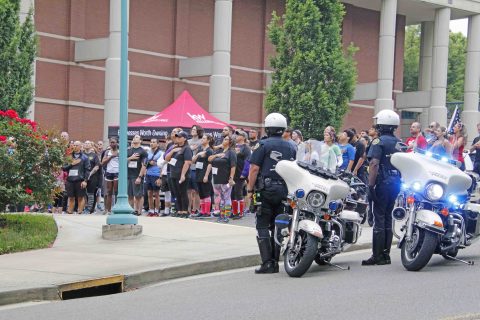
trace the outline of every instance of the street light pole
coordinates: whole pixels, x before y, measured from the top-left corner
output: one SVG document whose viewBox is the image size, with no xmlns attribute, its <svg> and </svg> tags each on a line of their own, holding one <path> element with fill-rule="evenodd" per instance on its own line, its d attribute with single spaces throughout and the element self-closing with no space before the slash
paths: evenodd
<svg viewBox="0 0 480 320">
<path fill-rule="evenodd" d="M 128 116 L 128 0 L 121 0 L 121 44 L 120 79 L 120 114 L 119 161 L 119 177 L 118 196 L 116 199 L 116 203 L 112 210 L 113 214 L 107 217 L 107 224 L 112 225 L 134 225 L 138 224 L 138 218 L 132 214 L 133 210 L 128 202 L 127 187 L 127 138 Z M 119 1 L 117 0 L 109 0 L 112 1 Z"/>
</svg>

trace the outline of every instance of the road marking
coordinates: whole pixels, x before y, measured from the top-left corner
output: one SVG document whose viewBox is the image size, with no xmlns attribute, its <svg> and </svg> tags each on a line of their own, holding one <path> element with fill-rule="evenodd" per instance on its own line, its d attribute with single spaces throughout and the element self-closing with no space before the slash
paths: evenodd
<svg viewBox="0 0 480 320">
<path fill-rule="evenodd" d="M 39 305 L 43 304 L 47 304 L 57 302 L 59 301 L 33 301 L 31 302 L 19 303 L 10 305 L 0 306 L 0 311 L 9 310 L 13 309 L 22 308 Z"/>
<path fill-rule="evenodd" d="M 440 320 L 476 320 L 480 319 L 480 313 L 475 313 L 477 314 L 470 314 L 454 316 L 445 318 L 441 318 Z"/>
</svg>

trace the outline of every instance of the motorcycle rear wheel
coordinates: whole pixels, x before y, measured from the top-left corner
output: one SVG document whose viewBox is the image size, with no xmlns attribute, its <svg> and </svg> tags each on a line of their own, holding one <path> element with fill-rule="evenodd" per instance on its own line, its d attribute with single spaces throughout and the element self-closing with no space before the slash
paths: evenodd
<svg viewBox="0 0 480 320">
<path fill-rule="evenodd" d="M 412 235 L 412 239 L 410 242 L 404 241 L 401 248 L 401 258 L 403 266 L 409 271 L 418 271 L 425 267 L 431 258 L 434 252 L 437 245 L 437 235 L 431 232 L 426 231 L 415 226 Z"/>
<path fill-rule="evenodd" d="M 287 274 L 292 277 L 300 277 L 304 275 L 308 270 L 313 262 L 316 256 L 318 248 L 318 238 L 303 231 L 299 231 L 296 236 L 293 247 L 288 247 L 285 252 L 284 257 L 284 267 Z"/>
</svg>

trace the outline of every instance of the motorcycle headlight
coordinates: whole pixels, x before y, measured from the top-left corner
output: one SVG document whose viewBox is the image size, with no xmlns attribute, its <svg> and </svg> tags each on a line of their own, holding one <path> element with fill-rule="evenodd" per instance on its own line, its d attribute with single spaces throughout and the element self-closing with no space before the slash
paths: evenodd
<svg viewBox="0 0 480 320">
<path fill-rule="evenodd" d="M 425 193 L 426 198 L 431 201 L 436 201 L 442 198 L 444 194 L 444 190 L 442 186 L 439 184 L 435 183 L 431 183 L 426 186 Z"/>
<path fill-rule="evenodd" d="M 326 199 L 324 194 L 320 192 L 316 191 L 311 191 L 313 192 L 310 192 L 307 198 L 307 202 L 310 206 L 314 208 L 318 208 L 322 206 L 325 202 Z"/>
</svg>

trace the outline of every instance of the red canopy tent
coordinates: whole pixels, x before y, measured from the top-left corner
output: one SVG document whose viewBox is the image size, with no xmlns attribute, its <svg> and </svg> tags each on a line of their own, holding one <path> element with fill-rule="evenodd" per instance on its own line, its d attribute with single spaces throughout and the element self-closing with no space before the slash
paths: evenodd
<svg viewBox="0 0 480 320">
<path fill-rule="evenodd" d="M 172 104 L 157 114 L 143 120 L 132 122 L 128 124 L 128 134 L 129 138 L 138 134 L 145 139 L 158 138 L 165 139 L 172 129 L 178 127 L 188 130 L 194 125 L 198 125 L 205 129 L 206 132 L 220 132 L 227 124 L 212 116 L 199 105 L 186 89 L 180 95 Z M 118 126 L 113 127 L 109 127 L 109 136 L 118 136 Z"/>
</svg>

